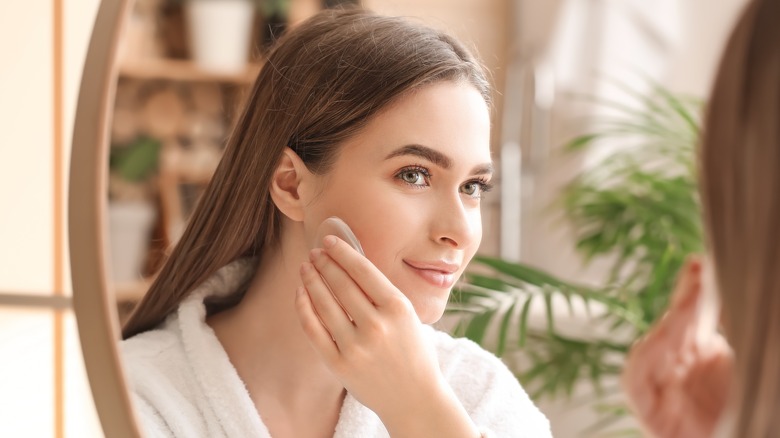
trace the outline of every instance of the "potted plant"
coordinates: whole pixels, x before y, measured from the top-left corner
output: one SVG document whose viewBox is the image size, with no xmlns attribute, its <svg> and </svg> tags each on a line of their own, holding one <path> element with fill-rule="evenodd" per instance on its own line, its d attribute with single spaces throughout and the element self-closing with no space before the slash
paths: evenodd
<svg viewBox="0 0 780 438">
<path fill-rule="evenodd" d="M 620 388 L 603 383 L 617 380 L 630 345 L 647 330 L 666 308 L 676 274 L 689 254 L 703 251 L 703 240 L 696 184 L 694 150 L 699 134 L 699 102 L 675 96 L 657 85 L 649 96 L 634 94 L 643 110 L 610 103 L 623 115 L 605 121 L 601 129 L 576 138 L 567 146 L 571 151 L 596 146 L 603 139 L 624 140 L 626 146 L 595 166 L 584 171 L 565 191 L 560 204 L 574 228 L 577 248 L 588 261 L 600 258 L 611 261 L 610 277 L 599 287 L 587 287 L 561 279 L 533 267 L 490 257 L 475 257 L 475 266 L 455 293 L 448 311 L 459 323 L 454 332 L 472 339 L 502 357 L 523 356 L 513 370 L 533 398 L 569 396 L 580 383 L 591 382 L 599 419 L 587 432 L 602 434 L 613 424 L 629 414 L 619 396 Z M 593 326 L 578 333 L 565 333 L 555 321 L 561 306 L 570 314 L 578 306 L 589 312 Z M 536 305 L 542 307 L 546 316 L 543 324 L 530 324 L 531 307 Z M 636 436 L 636 431 L 623 431 Z"/>
<path fill-rule="evenodd" d="M 272 45 L 279 36 L 286 30 L 288 23 L 288 19 L 290 11 L 290 0 L 262 0 L 259 4 L 259 9 L 263 22 L 260 38 L 263 46 L 266 49 Z"/>
<path fill-rule="evenodd" d="M 258 10 L 268 25 L 269 38 L 276 36 L 284 29 L 290 0 L 189 0 L 184 3 L 184 9 L 190 44 L 191 52 L 195 61 L 201 68 L 211 71 L 223 73 L 233 73 L 242 72 L 247 65 L 252 37 L 252 27 Z"/>
<path fill-rule="evenodd" d="M 149 237 L 157 215 L 153 201 L 154 191 L 153 177 L 158 167 L 160 150 L 159 141 L 146 137 L 140 137 L 126 145 L 115 145 L 111 147 L 109 182 L 109 238 L 107 251 L 111 257 L 112 278 L 115 284 L 126 284 L 138 281 L 142 276 L 143 267 L 149 245 Z"/>
</svg>

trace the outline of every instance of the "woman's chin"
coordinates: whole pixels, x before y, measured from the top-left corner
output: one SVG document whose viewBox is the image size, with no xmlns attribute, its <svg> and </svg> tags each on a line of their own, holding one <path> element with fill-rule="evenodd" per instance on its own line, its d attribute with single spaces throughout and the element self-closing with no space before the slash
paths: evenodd
<svg viewBox="0 0 780 438">
<path fill-rule="evenodd" d="M 425 324 L 433 324 L 439 321 L 442 317 L 445 311 L 447 303 L 447 298 L 442 299 L 437 297 L 426 297 L 423 299 L 413 299 L 411 300 L 416 313 L 421 322 Z"/>
</svg>

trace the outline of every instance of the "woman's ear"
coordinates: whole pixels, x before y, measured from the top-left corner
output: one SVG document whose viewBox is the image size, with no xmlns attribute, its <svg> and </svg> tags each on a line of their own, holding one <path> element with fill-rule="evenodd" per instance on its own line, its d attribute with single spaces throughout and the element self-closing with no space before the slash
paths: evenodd
<svg viewBox="0 0 780 438">
<path fill-rule="evenodd" d="M 270 187 L 270 194 L 273 201 L 282 213 L 293 221 L 302 221 L 304 201 L 301 196 L 300 190 L 302 181 L 311 175 L 303 162 L 297 154 L 288 147 L 285 147 L 281 158 L 273 174 Z"/>
</svg>

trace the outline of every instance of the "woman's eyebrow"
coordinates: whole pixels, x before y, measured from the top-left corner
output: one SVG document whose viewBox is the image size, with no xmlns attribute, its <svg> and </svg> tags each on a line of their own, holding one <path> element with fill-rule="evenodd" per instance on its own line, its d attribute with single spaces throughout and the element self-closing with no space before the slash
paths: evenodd
<svg viewBox="0 0 780 438">
<path fill-rule="evenodd" d="M 475 167 L 472 171 L 472 175 L 492 175 L 494 172 L 494 168 L 492 164 L 491 163 L 487 163 L 485 164 L 479 165 Z"/>
<path fill-rule="evenodd" d="M 452 165 L 452 160 L 444 154 L 434 149 L 418 144 L 411 144 L 400 147 L 386 156 L 385 160 L 400 156 L 409 155 L 420 157 L 444 169 L 449 169 Z"/>
<path fill-rule="evenodd" d="M 432 148 L 417 144 L 411 144 L 400 147 L 386 156 L 385 160 L 404 155 L 411 155 L 419 157 L 431 162 L 436 165 L 446 170 L 452 166 L 452 159 L 440 152 Z M 473 175 L 492 175 L 495 171 L 491 162 L 475 166 L 471 173 Z"/>
</svg>

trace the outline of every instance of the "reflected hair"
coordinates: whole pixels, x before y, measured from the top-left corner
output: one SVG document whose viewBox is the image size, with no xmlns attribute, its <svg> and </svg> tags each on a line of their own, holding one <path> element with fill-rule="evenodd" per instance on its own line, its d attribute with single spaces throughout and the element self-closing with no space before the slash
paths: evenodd
<svg viewBox="0 0 780 438">
<path fill-rule="evenodd" d="M 780 1 L 760 0 L 749 4 L 737 23 L 722 57 L 707 111 L 700 151 L 702 201 L 710 251 L 714 259 L 719 292 L 723 310 L 724 332 L 735 353 L 735 375 L 729 414 L 735 416 L 722 426 L 730 428 L 727 436 L 759 438 L 780 437 L 780 299 L 780 139 Z"/>
<path fill-rule="evenodd" d="M 239 258 L 258 257 L 264 247 L 275 244 L 281 231 L 281 214 L 272 201 L 269 192 L 271 178 L 287 145 L 297 153 L 310 171 L 319 174 L 326 173 L 335 160 L 339 145 L 359 132 L 377 114 L 403 96 L 427 85 L 444 81 L 462 82 L 474 86 L 490 106 L 490 88 L 484 70 L 466 47 L 448 34 L 402 18 L 381 16 L 361 9 L 324 10 L 281 37 L 259 73 L 213 177 L 196 207 L 178 243 L 174 246 L 148 291 L 136 307 L 123 328 L 124 339 L 156 327 L 200 284 L 222 267 Z M 211 314 L 238 303 L 246 289 L 242 288 L 224 301 L 207 303 Z"/>
</svg>

